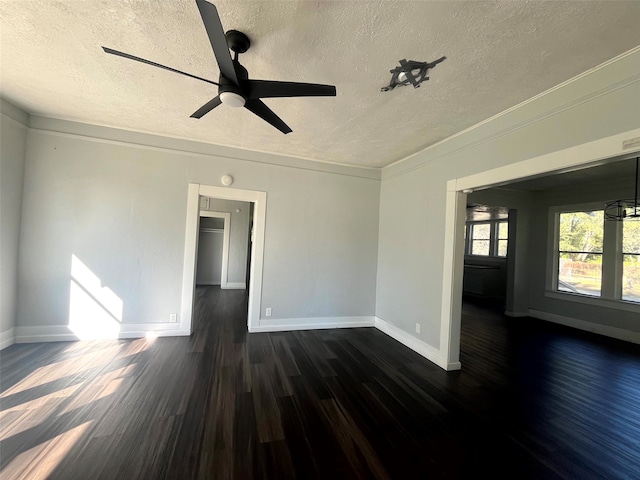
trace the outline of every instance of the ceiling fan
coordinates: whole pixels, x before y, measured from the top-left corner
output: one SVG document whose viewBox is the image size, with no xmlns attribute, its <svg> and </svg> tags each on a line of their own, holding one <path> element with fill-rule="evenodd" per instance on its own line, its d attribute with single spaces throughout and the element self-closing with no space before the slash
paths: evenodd
<svg viewBox="0 0 640 480">
<path fill-rule="evenodd" d="M 243 107 L 255 114 L 285 134 L 292 132 L 288 125 L 259 99 L 263 98 L 315 96 L 336 96 L 336 87 L 331 85 L 249 79 L 247 70 L 239 63 L 238 56 L 249 49 L 250 41 L 246 34 L 236 30 L 229 30 L 225 35 L 216 7 L 205 0 L 195 0 L 216 58 L 220 73 L 218 82 L 213 81 L 103 46 L 103 50 L 107 53 L 134 60 L 177 73 L 218 86 L 218 95 L 194 112 L 190 117 L 199 119 L 222 103 L 232 107 Z M 232 59 L 229 49 L 235 53 Z"/>
</svg>

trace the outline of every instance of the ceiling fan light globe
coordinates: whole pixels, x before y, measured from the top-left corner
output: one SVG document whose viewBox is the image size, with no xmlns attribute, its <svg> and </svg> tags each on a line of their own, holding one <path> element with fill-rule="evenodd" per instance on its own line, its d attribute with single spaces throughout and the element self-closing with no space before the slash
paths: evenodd
<svg viewBox="0 0 640 480">
<path fill-rule="evenodd" d="M 236 93 L 232 92 L 224 92 L 220 94 L 220 99 L 223 104 L 231 107 L 236 108 L 242 107 L 245 105 L 246 101 L 244 97 Z"/>
</svg>

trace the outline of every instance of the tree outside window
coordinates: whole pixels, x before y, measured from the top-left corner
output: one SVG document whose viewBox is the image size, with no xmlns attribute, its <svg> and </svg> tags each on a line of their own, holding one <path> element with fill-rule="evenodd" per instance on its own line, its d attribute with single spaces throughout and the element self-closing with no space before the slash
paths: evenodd
<svg viewBox="0 0 640 480">
<path fill-rule="evenodd" d="M 558 290 L 597 296 L 601 296 L 603 239 L 604 233 L 604 218 L 603 211 L 592 211 L 588 212 L 569 212 L 560 214 L 559 239 Z"/>
</svg>

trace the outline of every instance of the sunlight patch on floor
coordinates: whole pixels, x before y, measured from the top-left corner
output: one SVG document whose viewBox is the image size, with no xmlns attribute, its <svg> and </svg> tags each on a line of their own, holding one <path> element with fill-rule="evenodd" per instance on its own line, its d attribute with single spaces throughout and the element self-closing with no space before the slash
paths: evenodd
<svg viewBox="0 0 640 480">
<path fill-rule="evenodd" d="M 71 450 L 76 443 L 91 425 L 92 421 L 88 421 L 82 424 L 68 430 L 19 454 L 0 472 L 3 478 L 10 478 L 14 480 L 45 480 L 54 472 L 56 468 Z"/>
<path fill-rule="evenodd" d="M 82 386 L 82 384 L 77 384 L 21 403 L 12 407 L 6 408 L 6 400 L 3 405 L 3 410 L 0 414 L 0 423 L 3 427 L 0 431 L 0 440 L 4 440 L 10 437 L 23 432 L 40 424 L 52 415 L 54 415 L 62 402 L 73 396 Z"/>
<path fill-rule="evenodd" d="M 111 347 L 94 352 L 90 352 L 83 355 L 64 359 L 58 362 L 47 364 L 37 369 L 28 376 L 1 394 L 0 399 L 28 389 L 30 389 L 71 376 L 77 375 L 86 371 L 106 364 L 118 356 L 122 348 L 121 344 L 114 344 Z"/>
</svg>

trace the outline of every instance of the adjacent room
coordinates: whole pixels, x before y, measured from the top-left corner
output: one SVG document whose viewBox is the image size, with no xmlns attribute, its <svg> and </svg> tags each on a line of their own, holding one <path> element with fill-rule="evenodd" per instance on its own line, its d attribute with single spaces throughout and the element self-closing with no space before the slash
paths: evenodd
<svg viewBox="0 0 640 480">
<path fill-rule="evenodd" d="M 266 1 L 204 0 L 150 1 L 0 1 L 1 316 L 0 321 L 0 476 L 13 479 L 434 478 L 628 479 L 640 477 L 640 203 L 640 3 L 636 1 Z"/>
</svg>

